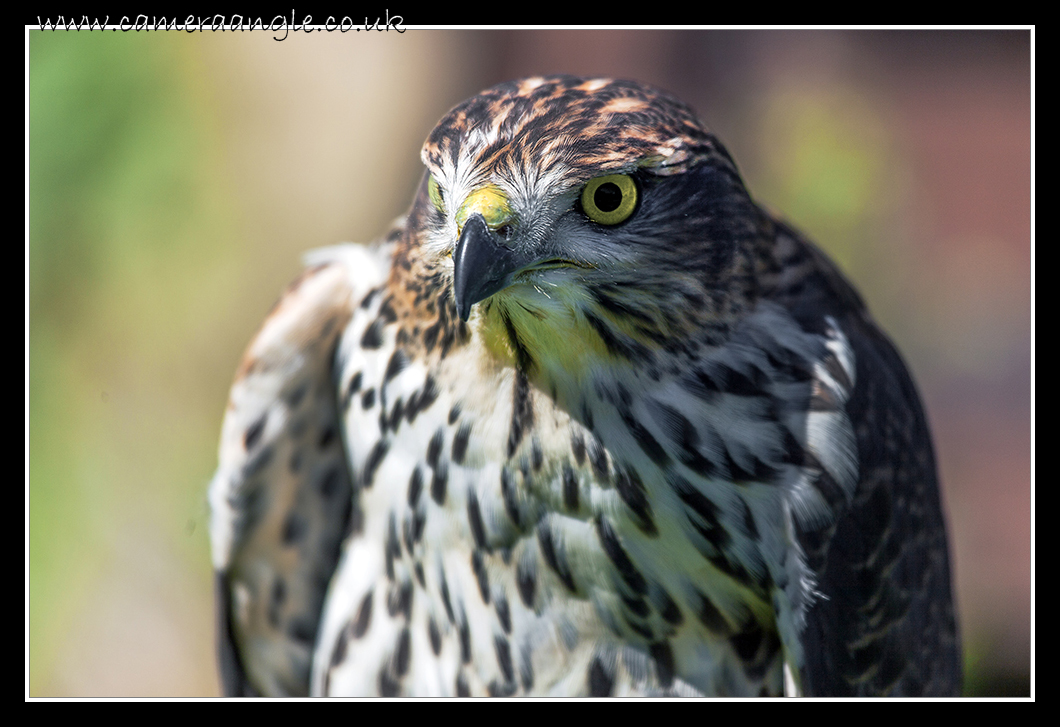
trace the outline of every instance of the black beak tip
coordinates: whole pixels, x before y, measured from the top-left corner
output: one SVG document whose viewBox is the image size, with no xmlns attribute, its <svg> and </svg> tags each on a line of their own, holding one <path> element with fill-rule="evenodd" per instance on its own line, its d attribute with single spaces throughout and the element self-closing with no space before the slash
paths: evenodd
<svg viewBox="0 0 1060 727">
<path fill-rule="evenodd" d="M 471 304 L 465 300 L 461 301 L 458 297 L 457 302 L 457 312 L 459 317 L 463 322 L 467 322 L 469 319 Z"/>
<path fill-rule="evenodd" d="M 482 263 L 484 259 L 488 260 L 490 255 L 491 235 L 481 215 L 474 214 L 466 222 L 454 254 L 454 277 L 453 294 L 458 316 L 467 323 L 472 306 L 481 299 L 480 289 L 484 272 Z"/>
</svg>

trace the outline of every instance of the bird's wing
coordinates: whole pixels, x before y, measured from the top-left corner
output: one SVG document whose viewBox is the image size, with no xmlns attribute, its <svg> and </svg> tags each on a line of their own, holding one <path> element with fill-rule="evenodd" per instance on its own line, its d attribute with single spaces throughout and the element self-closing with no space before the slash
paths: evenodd
<svg viewBox="0 0 1060 727">
<path fill-rule="evenodd" d="M 313 650 L 325 595 L 350 523 L 352 503 L 351 478 L 341 435 L 333 370 L 337 342 L 361 296 L 385 281 L 385 251 L 347 244 L 315 252 L 306 261 L 311 265 L 285 292 L 246 351 L 232 388 L 223 425 L 218 466 L 210 491 L 221 674 L 224 691 L 229 695 L 308 695 Z"/>
<path fill-rule="evenodd" d="M 855 381 L 846 406 L 856 439 L 859 475 L 853 496 L 830 526 L 818 529 L 796 528 L 796 537 L 815 576 L 817 596 L 807 614 L 802 639 L 804 663 L 800 678 L 803 694 L 835 696 L 892 695 L 959 695 L 961 686 L 960 650 L 952 598 L 946 534 L 930 432 L 916 388 L 896 348 L 871 319 L 853 288 L 819 250 L 806 243 L 807 267 L 817 282 L 786 303 L 798 321 L 810 328 L 826 314 L 838 324 L 850 346 L 856 366 Z"/>
</svg>

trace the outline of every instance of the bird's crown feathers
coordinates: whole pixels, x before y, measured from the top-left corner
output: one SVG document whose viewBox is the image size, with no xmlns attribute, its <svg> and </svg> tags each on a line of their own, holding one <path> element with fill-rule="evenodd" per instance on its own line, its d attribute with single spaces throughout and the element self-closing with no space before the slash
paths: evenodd
<svg viewBox="0 0 1060 727">
<path fill-rule="evenodd" d="M 606 79 L 584 79 L 572 76 L 547 76 L 500 84 L 454 107 L 437 125 L 423 146 L 421 156 L 426 166 L 434 171 L 458 163 L 461 154 L 472 154 L 477 164 L 487 168 L 522 165 L 531 160 L 534 167 L 547 170 L 560 165 L 566 176 L 582 181 L 606 171 L 630 171 L 635 167 L 648 168 L 658 175 L 681 172 L 697 160 L 717 152 L 719 145 L 687 106 L 660 89 L 629 81 Z"/>
</svg>

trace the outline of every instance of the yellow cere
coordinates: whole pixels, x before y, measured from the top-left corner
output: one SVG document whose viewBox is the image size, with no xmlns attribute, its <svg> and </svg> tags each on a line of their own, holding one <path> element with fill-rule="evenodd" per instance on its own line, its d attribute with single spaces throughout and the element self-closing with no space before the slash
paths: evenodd
<svg viewBox="0 0 1060 727">
<path fill-rule="evenodd" d="M 512 221 L 514 214 L 510 206 L 508 198 L 500 188 L 493 184 L 488 184 L 475 190 L 469 194 L 456 214 L 457 226 L 461 229 L 468 218 L 475 214 L 480 214 L 489 228 L 495 230 L 505 224 Z"/>
<path fill-rule="evenodd" d="M 583 190 L 581 198 L 582 207 L 588 217 L 593 221 L 603 225 L 614 225 L 623 222 L 631 216 L 636 207 L 637 199 L 637 187 L 631 176 L 614 174 L 598 177 L 589 181 Z"/>
</svg>

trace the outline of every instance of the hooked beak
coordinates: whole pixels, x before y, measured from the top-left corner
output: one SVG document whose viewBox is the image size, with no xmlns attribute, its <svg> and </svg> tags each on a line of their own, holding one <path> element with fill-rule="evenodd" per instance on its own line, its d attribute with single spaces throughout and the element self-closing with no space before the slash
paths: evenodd
<svg viewBox="0 0 1060 727">
<path fill-rule="evenodd" d="M 454 269 L 454 297 L 458 315 L 465 322 L 469 319 L 471 308 L 477 303 L 508 287 L 520 273 L 532 269 L 546 269 L 560 267 L 593 267 L 564 257 L 542 257 L 542 251 L 524 242 L 511 244 L 511 231 L 520 225 L 504 193 L 494 185 L 487 185 L 472 193 L 457 212 L 456 216 L 460 237 L 453 253 Z"/>
<path fill-rule="evenodd" d="M 454 255 L 454 295 L 458 314 L 462 320 L 468 321 L 472 305 L 491 296 L 509 285 L 512 275 L 531 262 L 522 254 L 507 247 L 502 237 L 490 230 L 482 214 L 471 214 L 464 224 Z"/>
</svg>

